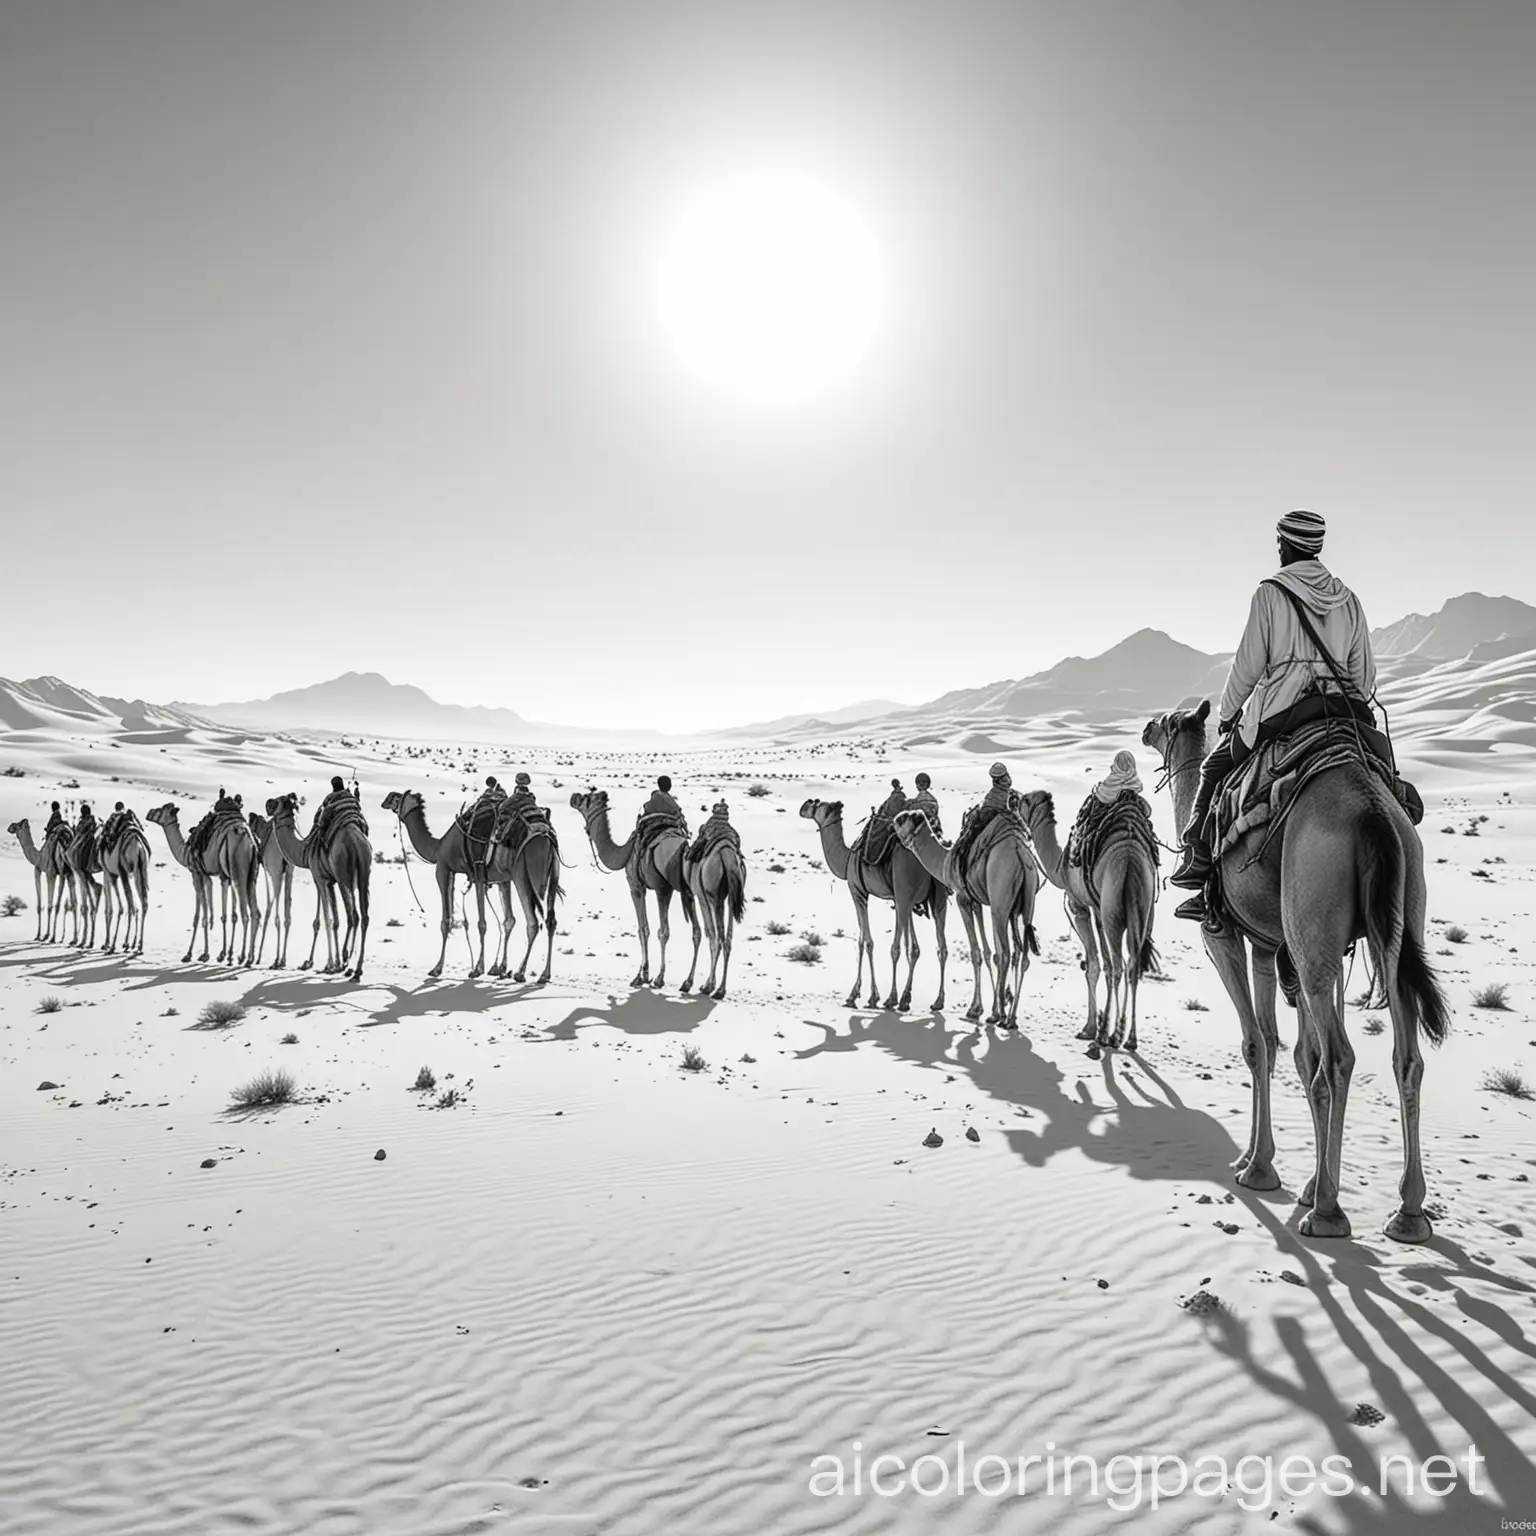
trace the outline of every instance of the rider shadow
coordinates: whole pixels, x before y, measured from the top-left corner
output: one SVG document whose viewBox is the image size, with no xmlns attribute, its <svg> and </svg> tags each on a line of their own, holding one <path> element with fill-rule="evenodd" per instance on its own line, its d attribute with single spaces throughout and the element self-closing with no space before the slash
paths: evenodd
<svg viewBox="0 0 1536 1536">
<path fill-rule="evenodd" d="M 651 1036 L 669 1033 L 686 1034 L 697 1028 L 716 1007 L 715 1000 L 707 995 L 678 995 L 640 987 L 621 997 L 609 992 L 607 1009 L 585 1004 L 577 1006 L 564 1018 L 535 1038 L 537 1042 L 573 1041 L 579 1028 L 600 1024 L 632 1035 Z"/>
<path fill-rule="evenodd" d="M 402 1023 L 408 1020 L 461 1013 L 484 1014 L 547 994 L 548 988 L 529 983 L 511 990 L 499 989 L 482 980 L 465 979 L 450 983 L 431 981 L 412 987 L 388 986 L 382 989 L 390 995 L 391 1001 L 373 1013 L 363 1024 L 368 1028 Z"/>
</svg>

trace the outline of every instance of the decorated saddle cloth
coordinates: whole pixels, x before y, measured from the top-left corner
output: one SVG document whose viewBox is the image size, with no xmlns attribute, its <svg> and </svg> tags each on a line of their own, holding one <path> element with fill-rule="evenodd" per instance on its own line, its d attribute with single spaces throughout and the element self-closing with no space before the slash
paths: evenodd
<svg viewBox="0 0 1536 1536">
<path fill-rule="evenodd" d="M 1131 842 L 1146 850 L 1155 869 L 1159 862 L 1160 848 L 1153 825 L 1150 808 L 1140 795 L 1127 791 L 1106 805 L 1093 795 L 1089 796 L 1080 810 L 1068 838 L 1066 853 L 1067 863 L 1084 871 L 1091 887 L 1091 873 L 1102 855 L 1116 843 Z"/>
<path fill-rule="evenodd" d="M 99 856 L 99 824 L 94 820 L 83 821 L 75 830 L 68 845 L 70 861 L 88 870 L 93 859 Z"/>
<path fill-rule="evenodd" d="M 889 859 L 896 845 L 897 839 L 893 820 L 874 812 L 866 823 L 854 849 L 865 862 L 877 866 L 885 864 Z"/>
<path fill-rule="evenodd" d="M 142 827 L 135 813 L 129 809 L 122 812 L 114 812 L 102 826 L 99 842 L 99 851 L 104 856 L 112 852 L 121 845 L 130 830 L 136 833 L 142 839 L 144 835 Z"/>
<path fill-rule="evenodd" d="M 999 844 L 1011 840 L 1019 842 L 1029 863 L 1037 863 L 1032 836 L 1020 813 L 1010 804 L 1009 809 L 983 808 L 981 813 L 991 813 L 985 822 L 964 847 L 965 834 L 963 829 L 962 840 L 946 852 L 942 882 L 951 889 L 963 891 L 968 888 L 968 876 L 979 867 L 986 854 Z"/>
<path fill-rule="evenodd" d="M 533 804 L 516 807 L 509 800 L 500 807 L 494 826 L 493 837 L 495 842 L 506 845 L 515 851 L 535 836 L 554 837 L 549 809 Z"/>
<path fill-rule="evenodd" d="M 1379 733 L 1364 727 L 1358 733 L 1347 719 L 1317 719 L 1285 735 L 1260 744 L 1229 776 L 1214 799 L 1211 815 L 1211 846 L 1218 859 L 1255 829 L 1266 828 L 1263 848 L 1279 833 L 1300 792 L 1321 773 L 1363 761 L 1400 800 L 1395 772 L 1381 754 Z"/>
<path fill-rule="evenodd" d="M 688 851 L 688 859 L 694 863 L 703 858 L 716 843 L 726 843 L 740 853 L 741 849 L 740 835 L 736 828 L 728 823 L 711 819 L 704 823 Z"/>
<path fill-rule="evenodd" d="M 634 857 L 638 860 L 644 858 L 658 842 L 669 835 L 679 835 L 686 841 L 690 835 L 686 820 L 680 814 L 675 817 L 669 814 L 642 813 L 636 821 Z"/>
<path fill-rule="evenodd" d="M 306 853 L 318 850 L 323 852 L 326 846 L 339 832 L 348 827 L 357 827 L 365 837 L 369 835 L 369 827 L 357 800 L 349 795 L 328 806 L 322 805 L 320 813 L 305 840 Z"/>
<path fill-rule="evenodd" d="M 471 862 L 483 864 L 487 861 L 490 847 L 501 808 L 507 799 L 506 793 L 498 787 L 494 789 L 487 789 L 472 803 L 461 808 L 455 820 L 464 835 Z"/>
</svg>

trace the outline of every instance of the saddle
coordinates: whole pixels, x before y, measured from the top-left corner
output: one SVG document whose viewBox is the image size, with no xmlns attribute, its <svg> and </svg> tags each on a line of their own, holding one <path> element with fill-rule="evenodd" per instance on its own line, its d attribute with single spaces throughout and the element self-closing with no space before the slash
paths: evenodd
<svg viewBox="0 0 1536 1536">
<path fill-rule="evenodd" d="M 522 847 L 535 835 L 553 837 L 553 832 L 549 809 L 541 806 L 532 805 L 512 811 L 508 806 L 502 806 L 495 823 L 492 836 L 494 842 L 504 845 L 514 852 Z"/>
<path fill-rule="evenodd" d="M 1091 895 L 1097 896 L 1092 887 L 1091 875 L 1100 858 L 1113 843 L 1131 840 L 1147 851 L 1155 870 L 1160 860 L 1160 845 L 1156 836 L 1149 807 L 1139 794 L 1125 792 L 1107 805 L 1091 794 L 1080 810 L 1068 838 L 1065 854 L 1067 863 L 1082 870 Z"/>
<path fill-rule="evenodd" d="M 1016 807 L 1015 801 L 1006 809 L 973 807 L 965 819 L 974 825 L 973 818 L 985 816 L 985 820 L 966 843 L 967 829 L 963 826 L 960 840 L 946 853 L 943 881 L 950 889 L 963 891 L 966 887 L 968 874 L 978 857 L 1002 841 L 1012 838 L 1020 839 L 1029 851 L 1030 858 L 1034 859 L 1032 834 Z"/>
<path fill-rule="evenodd" d="M 129 809 L 111 816 L 101 829 L 98 844 L 99 853 L 104 857 L 116 849 L 122 842 L 130 828 L 142 835 L 142 828 L 135 813 Z"/>
<path fill-rule="evenodd" d="M 703 858 L 714 844 L 721 842 L 727 843 L 740 853 L 741 849 L 740 835 L 736 828 L 727 823 L 706 822 L 696 837 L 688 852 L 687 856 L 690 862 L 697 862 Z"/>
<path fill-rule="evenodd" d="M 98 856 L 100 828 L 100 824 L 93 821 L 76 829 L 68 844 L 69 861 L 88 870 L 93 859 Z"/>
<path fill-rule="evenodd" d="M 506 802 L 505 793 L 498 790 L 487 790 L 469 805 L 461 808 L 455 819 L 456 824 L 462 831 L 471 863 L 483 866 L 487 863 L 501 806 Z"/>
<path fill-rule="evenodd" d="M 855 846 L 859 856 L 867 863 L 877 866 L 883 865 L 890 857 L 897 840 L 893 820 L 873 812 Z"/>
<path fill-rule="evenodd" d="M 318 849 L 323 850 L 324 844 L 346 827 L 357 826 L 366 838 L 369 833 L 368 823 L 356 801 L 336 804 L 322 814 L 305 839 L 306 853 Z"/>
<path fill-rule="evenodd" d="M 641 861 L 663 837 L 670 834 L 679 834 L 686 840 L 689 836 L 689 829 L 685 819 L 680 816 L 674 817 L 668 814 L 646 814 L 642 813 L 636 821 L 634 858 Z"/>
</svg>

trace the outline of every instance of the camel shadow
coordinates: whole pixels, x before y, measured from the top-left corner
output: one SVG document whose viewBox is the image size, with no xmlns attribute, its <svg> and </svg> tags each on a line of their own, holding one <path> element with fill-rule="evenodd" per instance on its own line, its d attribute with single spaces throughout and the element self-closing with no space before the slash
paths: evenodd
<svg viewBox="0 0 1536 1536">
<path fill-rule="evenodd" d="M 536 1038 L 536 1043 L 575 1040 L 579 1028 L 598 1025 L 614 1028 L 630 1035 L 651 1036 L 669 1033 L 689 1034 L 714 1011 L 717 1002 L 706 995 L 680 995 L 640 987 L 623 996 L 609 992 L 606 1009 L 582 1003 Z"/>
<path fill-rule="evenodd" d="M 923 1069 L 965 1074 L 979 1091 L 1029 1122 L 1004 1132 L 1010 1148 L 1030 1167 L 1042 1167 L 1062 1152 L 1077 1151 L 1096 1161 L 1119 1166 L 1139 1179 L 1223 1179 L 1238 1150 L 1225 1126 L 1209 1114 L 1185 1105 L 1175 1090 L 1138 1056 L 1109 1053 L 1086 1074 L 1073 1073 L 1037 1052 L 1028 1034 L 997 1031 L 951 1030 L 944 1014 L 902 1015 L 882 1012 L 850 1014 L 845 1032 L 813 1020 L 804 1021 L 823 1031 L 824 1040 L 794 1055 L 802 1060 L 830 1052 L 847 1053 L 868 1045 Z"/>
</svg>

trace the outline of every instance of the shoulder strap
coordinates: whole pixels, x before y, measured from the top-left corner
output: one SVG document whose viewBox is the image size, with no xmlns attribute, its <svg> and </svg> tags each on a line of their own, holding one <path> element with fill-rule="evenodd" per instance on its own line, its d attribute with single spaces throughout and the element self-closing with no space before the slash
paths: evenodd
<svg viewBox="0 0 1536 1536">
<path fill-rule="evenodd" d="M 1303 630 L 1332 674 L 1341 691 L 1352 696 L 1358 692 L 1350 686 L 1333 656 L 1323 641 L 1305 605 L 1297 594 L 1284 584 L 1271 578 L 1266 578 L 1262 584 L 1271 587 L 1280 593 L 1288 602 L 1297 616 Z"/>
</svg>

